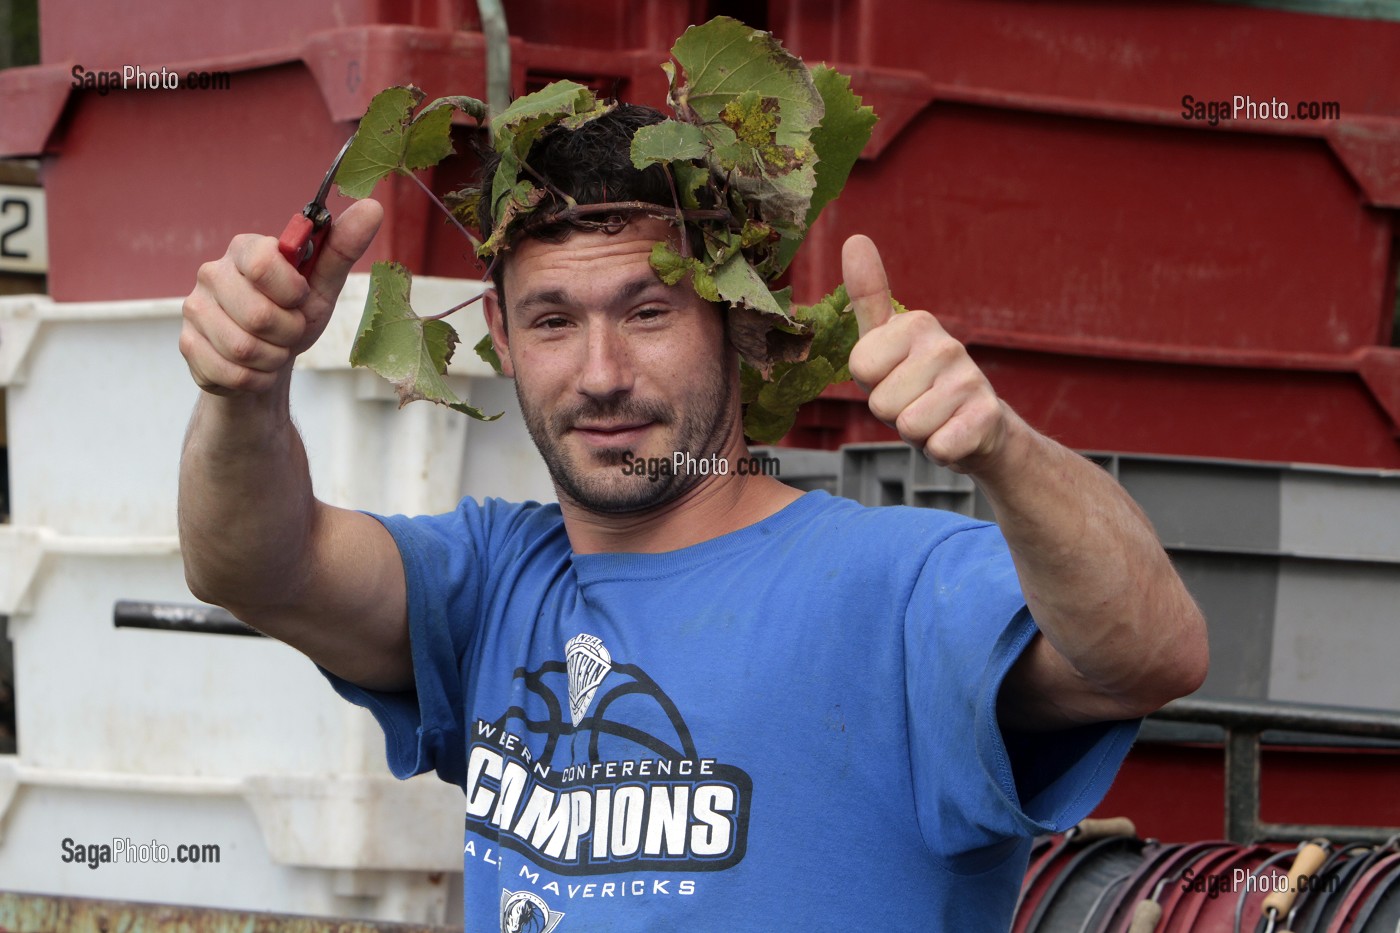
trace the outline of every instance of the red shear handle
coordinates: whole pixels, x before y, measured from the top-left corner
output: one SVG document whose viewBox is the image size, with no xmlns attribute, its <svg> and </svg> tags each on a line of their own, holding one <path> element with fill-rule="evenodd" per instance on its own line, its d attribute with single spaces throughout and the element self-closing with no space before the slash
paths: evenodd
<svg viewBox="0 0 1400 933">
<path fill-rule="evenodd" d="M 289 222 L 278 240 L 279 251 L 293 266 L 298 268 L 309 259 L 313 251 L 313 235 L 315 231 L 313 222 L 301 213 L 297 213 Z"/>
</svg>

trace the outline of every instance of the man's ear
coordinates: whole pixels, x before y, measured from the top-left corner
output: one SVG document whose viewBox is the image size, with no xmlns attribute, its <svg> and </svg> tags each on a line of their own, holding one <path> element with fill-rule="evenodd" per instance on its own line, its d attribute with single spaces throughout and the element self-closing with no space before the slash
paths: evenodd
<svg viewBox="0 0 1400 933">
<path fill-rule="evenodd" d="M 508 340 L 508 333 L 505 320 L 505 312 L 498 301 L 495 287 L 488 287 L 482 301 L 482 308 L 492 341 L 493 347 L 500 361 L 502 373 L 508 377 L 514 378 L 515 373 L 509 351 Z"/>
</svg>

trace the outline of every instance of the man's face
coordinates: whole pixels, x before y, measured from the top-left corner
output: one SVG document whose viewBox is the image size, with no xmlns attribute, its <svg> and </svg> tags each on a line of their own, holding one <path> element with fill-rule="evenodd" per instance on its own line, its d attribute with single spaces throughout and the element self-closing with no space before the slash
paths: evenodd
<svg viewBox="0 0 1400 933">
<path fill-rule="evenodd" d="M 577 230 L 559 244 L 527 239 L 514 246 L 505 261 L 503 282 L 509 323 L 508 335 L 493 327 L 498 345 L 509 344 L 501 359 L 507 375 L 513 375 L 526 424 L 561 493 L 593 512 L 616 513 L 642 510 L 669 502 L 700 478 L 665 474 L 656 479 L 623 473 L 624 457 L 669 459 L 678 451 L 700 458 L 721 451 L 738 427 L 737 376 L 726 342 L 721 311 L 696 295 L 688 281 L 669 287 L 659 280 L 649 263 L 650 250 L 658 240 L 674 240 L 674 228 L 660 219 L 638 218 L 616 234 Z"/>
</svg>

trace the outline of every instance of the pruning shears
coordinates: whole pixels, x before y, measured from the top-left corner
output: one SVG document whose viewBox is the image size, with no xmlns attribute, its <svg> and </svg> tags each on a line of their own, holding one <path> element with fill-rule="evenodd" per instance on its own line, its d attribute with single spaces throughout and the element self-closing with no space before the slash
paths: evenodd
<svg viewBox="0 0 1400 933">
<path fill-rule="evenodd" d="M 353 135 L 345 144 L 336 157 L 312 200 L 297 214 L 293 216 L 280 236 L 278 242 L 280 252 L 294 267 L 301 269 L 311 263 L 328 231 L 333 216 L 324 204 L 333 180 L 353 140 Z"/>
</svg>

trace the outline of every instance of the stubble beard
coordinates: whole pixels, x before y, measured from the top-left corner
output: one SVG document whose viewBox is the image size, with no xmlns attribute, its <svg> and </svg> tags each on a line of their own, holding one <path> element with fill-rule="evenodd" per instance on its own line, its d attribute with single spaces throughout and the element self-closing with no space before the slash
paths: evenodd
<svg viewBox="0 0 1400 933">
<path fill-rule="evenodd" d="M 560 493 L 588 511 L 605 514 L 621 514 L 652 509 L 672 501 L 704 478 L 667 472 L 652 480 L 644 474 L 624 475 L 625 448 L 586 452 L 589 463 L 581 465 L 563 441 L 571 429 L 580 422 L 609 421 L 643 421 L 671 429 L 672 442 L 666 450 L 646 455 L 668 457 L 674 452 L 688 452 L 698 459 L 720 451 L 734 413 L 735 388 L 717 361 L 702 384 L 687 396 L 687 407 L 680 412 L 663 402 L 620 395 L 603 401 L 588 399 L 568 409 L 547 414 L 529 401 L 518 374 L 514 385 L 527 429 Z"/>
</svg>

